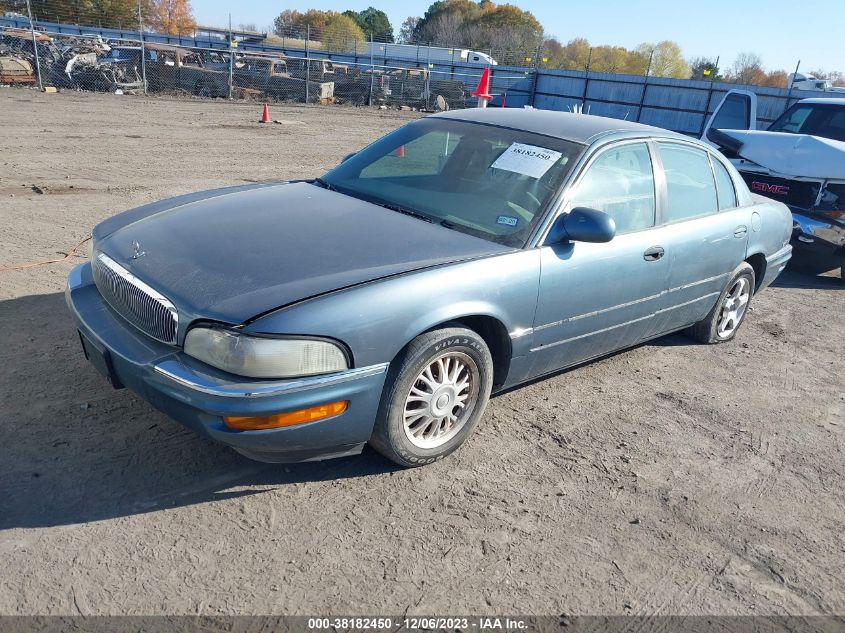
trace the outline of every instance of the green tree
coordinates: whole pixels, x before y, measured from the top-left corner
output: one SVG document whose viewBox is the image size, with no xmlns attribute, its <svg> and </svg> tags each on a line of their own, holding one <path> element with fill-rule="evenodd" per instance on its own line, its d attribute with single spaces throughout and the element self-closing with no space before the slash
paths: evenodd
<svg viewBox="0 0 845 633">
<path fill-rule="evenodd" d="M 691 79 L 717 81 L 722 79 L 719 73 L 719 69 L 716 60 L 703 57 L 698 57 L 689 61 Z"/>
<path fill-rule="evenodd" d="M 590 67 L 591 71 L 613 73 L 627 73 L 630 54 L 628 50 L 623 47 L 615 46 L 599 46 L 593 48 L 591 64 Z"/>
<path fill-rule="evenodd" d="M 398 42 L 404 44 L 409 44 L 415 42 L 414 35 L 421 18 L 412 16 L 404 20 L 400 28 L 398 36 Z"/>
<path fill-rule="evenodd" d="M 672 41 L 666 40 L 655 45 L 648 43 L 640 44 L 634 51 L 646 59 L 651 59 L 649 74 L 653 76 L 680 78 L 689 78 L 690 70 L 678 44 Z"/>
<path fill-rule="evenodd" d="M 361 29 L 366 37 L 381 42 L 393 42 L 394 38 L 393 27 L 390 22 L 388 17 L 384 12 L 373 7 L 371 7 L 359 12 L 348 10 L 342 14 L 353 20 Z"/>
<path fill-rule="evenodd" d="M 344 52 L 354 50 L 366 40 L 363 31 L 353 19 L 346 15 L 338 14 L 334 14 L 321 30 L 321 40 L 326 51 Z"/>
<path fill-rule="evenodd" d="M 576 38 L 569 41 L 565 46 L 563 50 L 563 57 L 564 63 L 562 67 L 571 70 L 585 70 L 590 60 L 590 51 L 591 47 L 588 41 L 584 38 Z"/>
</svg>

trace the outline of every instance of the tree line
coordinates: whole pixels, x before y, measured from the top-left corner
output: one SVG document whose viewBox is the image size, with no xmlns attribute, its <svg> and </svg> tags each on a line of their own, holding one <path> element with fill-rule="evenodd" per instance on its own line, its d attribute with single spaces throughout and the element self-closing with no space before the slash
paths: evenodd
<svg viewBox="0 0 845 633">
<path fill-rule="evenodd" d="M 350 10 L 342 13 L 312 9 L 305 12 L 285 10 L 274 21 L 274 31 L 281 36 L 309 29 L 330 48 L 351 50 L 372 37 L 374 41 L 464 48 L 487 52 L 502 63 L 517 65 L 534 65 L 545 68 L 670 77 L 698 79 L 787 88 L 787 71 L 780 69 L 766 72 L 759 55 L 743 52 L 729 65 L 722 67 L 718 58 L 685 58 L 679 44 L 669 39 L 655 43 L 644 42 L 632 49 L 619 46 L 593 45 L 585 38 L 574 38 L 565 43 L 545 33 L 543 27 L 532 13 L 510 4 L 497 4 L 489 0 L 435 0 L 422 17 L 410 16 L 403 21 L 394 38 L 394 28 L 384 11 L 372 7 L 360 12 Z M 811 73 L 820 78 L 831 79 L 835 84 L 845 84 L 842 73 L 818 71 Z"/>
<path fill-rule="evenodd" d="M 109 0 L 30 0 L 33 20 L 56 22 L 63 22 L 112 28 L 131 29 L 139 29 L 139 6 L 144 27 L 153 31 L 177 35 L 191 35 L 196 29 L 196 22 L 194 18 L 190 0 L 139 0 Z M 0 0 L 0 12 L 14 12 L 27 15 L 27 0 Z"/>
<path fill-rule="evenodd" d="M 406 18 L 396 32 L 385 12 L 372 6 L 362 11 L 283 10 L 268 28 L 280 36 L 305 36 L 307 32 L 327 50 L 344 51 L 358 50 L 366 40 L 464 48 L 487 52 L 501 63 L 546 68 L 698 79 L 786 88 L 788 75 L 783 69 L 766 71 L 758 54 L 742 53 L 729 65 L 720 68 L 720 60 L 702 57 L 686 59 L 679 44 L 670 40 L 653 43 L 645 42 L 631 49 L 619 46 L 593 45 L 584 38 L 576 38 L 564 43 L 546 34 L 541 24 L 531 12 L 509 4 L 497 4 L 490 0 L 435 0 L 422 16 Z M 38 20 L 97 25 L 105 27 L 138 28 L 138 0 L 31 0 L 33 17 Z M 190 35 L 196 30 L 190 0 L 140 0 L 141 14 L 145 28 L 171 34 Z M 26 14 L 26 0 L 0 0 L 0 11 L 15 11 Z M 822 79 L 829 79 L 837 85 L 845 85 L 843 73 L 817 70 L 811 73 Z M 257 30 L 254 25 L 239 25 L 246 30 Z"/>
</svg>

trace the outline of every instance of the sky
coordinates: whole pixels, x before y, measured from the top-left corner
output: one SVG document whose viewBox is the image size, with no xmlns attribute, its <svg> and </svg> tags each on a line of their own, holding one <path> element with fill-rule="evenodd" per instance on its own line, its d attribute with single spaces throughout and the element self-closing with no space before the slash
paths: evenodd
<svg viewBox="0 0 845 633">
<path fill-rule="evenodd" d="M 534 13 L 547 32 L 564 42 L 575 37 L 584 37 L 596 45 L 616 45 L 632 48 L 643 41 L 654 42 L 666 39 L 678 41 L 686 58 L 719 56 L 722 68 L 729 67 L 739 53 L 752 52 L 760 56 L 766 69 L 792 72 L 800 59 L 803 71 L 822 69 L 845 71 L 845 46 L 841 45 L 845 22 L 845 0 L 704 0 L 699 3 L 672 2 L 664 0 L 604 0 L 599 1 L 535 0 L 509 0 L 513 4 Z M 260 30 L 272 24 L 273 19 L 284 9 L 362 10 L 372 5 L 386 12 L 396 31 L 407 16 L 422 16 L 432 0 L 250 0 L 239 2 L 228 0 L 191 0 L 195 17 L 200 25 L 225 26 L 231 11 L 233 25 L 254 23 Z"/>
</svg>

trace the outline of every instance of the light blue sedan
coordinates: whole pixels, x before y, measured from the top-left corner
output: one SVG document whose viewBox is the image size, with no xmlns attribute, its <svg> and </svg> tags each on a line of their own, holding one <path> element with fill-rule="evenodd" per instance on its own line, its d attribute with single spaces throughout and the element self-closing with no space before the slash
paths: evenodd
<svg viewBox="0 0 845 633">
<path fill-rule="evenodd" d="M 752 194 L 730 163 L 704 143 L 654 128 L 600 117 L 531 110 L 491 109 L 433 115 L 400 127 L 316 180 L 250 185 L 181 196 L 116 215 L 94 228 L 92 260 L 71 271 L 66 295 L 86 355 L 115 387 L 128 387 L 179 422 L 260 461 L 297 461 L 355 454 L 367 443 L 402 466 L 416 466 L 436 461 L 458 448 L 482 419 L 490 394 L 674 331 L 685 330 L 704 344 L 731 341 L 744 319 L 753 296 L 775 279 L 790 258 L 791 217 L 785 205 Z"/>
</svg>

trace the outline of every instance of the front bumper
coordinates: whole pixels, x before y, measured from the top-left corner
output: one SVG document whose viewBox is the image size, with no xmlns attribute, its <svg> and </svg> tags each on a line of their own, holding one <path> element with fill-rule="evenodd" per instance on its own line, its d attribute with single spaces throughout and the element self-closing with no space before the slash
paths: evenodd
<svg viewBox="0 0 845 633">
<path fill-rule="evenodd" d="M 120 382 L 158 409 L 190 429 L 230 446 L 250 458 L 274 462 L 297 462 L 358 453 L 371 436 L 389 363 L 354 369 L 336 374 L 298 379 L 267 381 L 244 379 L 216 370 L 185 355 L 180 349 L 154 340 L 127 323 L 107 306 L 93 282 L 90 263 L 73 268 L 68 279 L 66 300 L 78 328 L 86 337 L 108 351 L 115 376 Z M 253 431 L 238 431 L 226 427 L 221 419 L 225 416 L 258 416 L 313 407 L 345 399 L 349 402 L 346 412 L 331 418 L 291 427 Z"/>
</svg>

